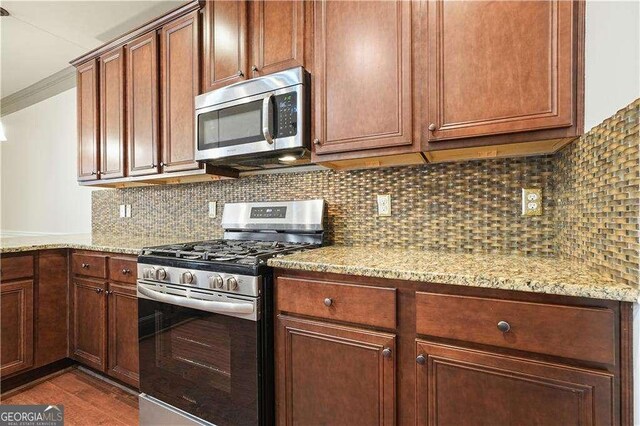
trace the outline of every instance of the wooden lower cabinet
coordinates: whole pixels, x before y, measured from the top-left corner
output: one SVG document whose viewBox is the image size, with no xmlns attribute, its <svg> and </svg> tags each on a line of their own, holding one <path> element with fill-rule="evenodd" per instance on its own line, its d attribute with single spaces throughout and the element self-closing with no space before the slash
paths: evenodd
<svg viewBox="0 0 640 426">
<path fill-rule="evenodd" d="M 390 425 L 395 423 L 395 335 L 317 321 L 301 319 L 278 314 L 276 343 L 277 371 L 276 383 L 277 389 L 277 417 L 279 425 L 309 425 L 313 424 L 338 425 Z"/>
<path fill-rule="evenodd" d="M 0 321 L 1 327 L 0 334 L 0 376 L 4 376 L 24 370 L 29 369 L 33 364 L 34 341 L 33 337 L 34 311 L 34 280 L 30 279 L 4 283 L 0 283 Z"/>
<path fill-rule="evenodd" d="M 137 299 L 135 286 L 123 284 L 109 283 L 108 294 L 108 374 L 121 380 L 135 387 L 139 386 L 138 339 Z"/>
<path fill-rule="evenodd" d="M 614 385 L 614 375 L 604 371 L 596 371 L 559 364 L 545 363 L 532 360 L 416 340 L 416 382 L 417 425 L 534 425 L 557 426 L 580 425 L 606 425 L 619 424 L 619 417 L 615 415 L 611 389 Z"/>
<path fill-rule="evenodd" d="M 96 369 L 104 371 L 106 367 L 107 352 L 106 313 L 106 299 L 105 294 L 106 286 L 105 282 L 76 278 L 71 282 L 72 308 L 71 354 L 74 359 Z"/>
</svg>

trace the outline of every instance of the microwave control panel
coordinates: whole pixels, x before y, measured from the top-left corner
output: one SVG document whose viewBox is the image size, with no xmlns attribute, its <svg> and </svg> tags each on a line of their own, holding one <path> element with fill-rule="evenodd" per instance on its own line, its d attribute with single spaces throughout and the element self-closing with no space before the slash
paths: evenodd
<svg viewBox="0 0 640 426">
<path fill-rule="evenodd" d="M 296 91 L 275 96 L 276 110 L 276 116 L 275 120 L 276 128 L 274 132 L 274 137 L 279 138 L 293 136 L 297 134 L 298 119 L 297 96 Z"/>
</svg>

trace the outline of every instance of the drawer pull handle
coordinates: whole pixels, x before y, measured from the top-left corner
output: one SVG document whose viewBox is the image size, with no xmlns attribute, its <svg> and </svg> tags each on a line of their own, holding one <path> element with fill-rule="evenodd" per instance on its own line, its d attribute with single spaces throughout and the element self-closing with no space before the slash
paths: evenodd
<svg viewBox="0 0 640 426">
<path fill-rule="evenodd" d="M 87 269 L 88 269 L 90 265 L 86 263 L 82 263 L 81 267 Z"/>
<path fill-rule="evenodd" d="M 334 301 L 330 298 L 325 298 L 324 301 L 324 305 L 328 307 L 332 306 L 333 302 Z"/>
<path fill-rule="evenodd" d="M 424 355 L 421 354 L 417 356 L 416 361 L 418 364 L 423 365 L 426 363 L 426 359 Z"/>
<path fill-rule="evenodd" d="M 505 333 L 510 331 L 511 327 L 509 323 L 505 321 L 499 321 L 497 325 L 497 327 L 501 332 Z"/>
<path fill-rule="evenodd" d="M 131 271 L 128 269 L 122 269 L 122 274 L 125 275 L 130 273 Z"/>
<path fill-rule="evenodd" d="M 382 350 L 382 354 L 384 358 L 390 358 L 392 353 L 391 349 L 389 348 L 385 348 Z"/>
</svg>

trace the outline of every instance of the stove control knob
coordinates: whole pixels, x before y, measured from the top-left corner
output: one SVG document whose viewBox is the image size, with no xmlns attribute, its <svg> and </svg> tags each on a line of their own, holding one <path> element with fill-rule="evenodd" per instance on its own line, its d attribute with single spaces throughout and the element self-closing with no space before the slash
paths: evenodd
<svg viewBox="0 0 640 426">
<path fill-rule="evenodd" d="M 143 279 L 154 279 L 155 277 L 155 269 L 153 268 L 144 268 L 143 271 Z"/>
<path fill-rule="evenodd" d="M 181 277 L 181 282 L 184 284 L 189 284 L 193 283 L 194 279 L 194 275 L 191 272 L 187 271 L 183 273 Z"/>
<path fill-rule="evenodd" d="M 156 271 L 156 279 L 160 280 L 164 280 L 167 278 L 167 274 L 165 269 L 161 268 L 158 268 Z"/>
<path fill-rule="evenodd" d="M 236 278 L 234 277 L 229 277 L 227 280 L 227 287 L 229 291 L 234 290 L 236 290 L 238 287 L 238 282 Z"/>
<path fill-rule="evenodd" d="M 221 276 L 216 274 L 215 275 L 211 275 L 209 278 L 209 284 L 212 289 L 214 288 L 218 288 L 219 289 L 223 287 L 223 280 Z"/>
</svg>

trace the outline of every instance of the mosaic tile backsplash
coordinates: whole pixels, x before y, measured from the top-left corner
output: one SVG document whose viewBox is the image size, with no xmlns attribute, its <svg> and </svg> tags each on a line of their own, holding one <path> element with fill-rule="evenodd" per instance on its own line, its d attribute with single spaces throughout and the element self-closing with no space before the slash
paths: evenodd
<svg viewBox="0 0 640 426">
<path fill-rule="evenodd" d="M 92 197 L 92 231 L 98 235 L 153 236 L 189 240 L 222 237 L 220 221 L 223 204 L 229 202 L 324 198 L 327 203 L 326 241 L 330 244 L 390 246 L 417 249 L 431 249 L 470 253 L 494 253 L 548 256 L 562 255 L 582 259 L 591 265 L 628 282 L 636 280 L 638 257 L 638 110 L 640 101 L 636 101 L 556 155 L 435 164 L 406 167 L 352 171 L 319 171 L 252 176 L 234 180 L 193 184 L 94 191 Z M 543 188 L 543 216 L 525 217 L 520 216 L 522 187 Z M 392 198 L 392 217 L 376 216 L 376 194 L 390 194 Z M 132 204 L 132 218 L 119 219 L 119 204 Z M 214 220 L 207 216 L 207 201 L 217 201 L 218 215 Z"/>
<path fill-rule="evenodd" d="M 558 153 L 555 163 L 554 189 L 556 202 L 555 215 L 556 219 L 558 250 L 560 254 L 583 261 L 593 268 L 612 277 L 639 286 L 640 238 L 638 221 L 640 213 L 640 98 Z"/>
</svg>

